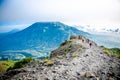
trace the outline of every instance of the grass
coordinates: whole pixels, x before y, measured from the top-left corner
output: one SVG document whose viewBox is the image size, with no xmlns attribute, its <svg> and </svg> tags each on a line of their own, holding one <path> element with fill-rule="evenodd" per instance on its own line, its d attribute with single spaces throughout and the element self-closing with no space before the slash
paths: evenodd
<svg viewBox="0 0 120 80">
<path fill-rule="evenodd" d="M 114 48 L 110 49 L 110 51 L 118 57 L 120 58 L 120 48 Z"/>
<path fill-rule="evenodd" d="M 78 51 L 82 51 L 82 48 L 79 48 Z"/>
<path fill-rule="evenodd" d="M 105 48 L 104 47 L 103 52 L 110 55 L 114 55 L 119 58 L 120 58 L 120 48 L 115 48 L 107 49 L 109 48 Z"/>
<path fill-rule="evenodd" d="M 32 61 L 34 59 L 31 57 L 29 57 L 22 60 L 18 61 L 14 64 L 14 66 L 9 68 L 11 71 L 11 69 L 15 69 L 24 67 L 24 65 Z"/>
<path fill-rule="evenodd" d="M 0 62 L 0 74 L 3 73 L 5 73 L 7 69 L 7 66 L 3 64 Z"/>
<path fill-rule="evenodd" d="M 72 35 L 71 34 L 70 39 L 77 39 L 83 37 L 81 36 Z"/>
<path fill-rule="evenodd" d="M 11 67 L 13 67 L 16 62 L 17 61 L 8 60 L 6 61 L 0 61 L 0 73 L 4 73 Z"/>
<path fill-rule="evenodd" d="M 0 73 L 5 73 L 6 71 L 19 68 L 24 67 L 25 64 L 28 63 L 34 59 L 32 57 L 28 57 L 30 58 L 26 58 L 18 61 L 9 60 L 5 61 L 0 61 Z"/>
<path fill-rule="evenodd" d="M 74 57 L 79 57 L 79 54 L 78 53 L 74 53 L 73 56 Z"/>
<path fill-rule="evenodd" d="M 68 52 L 69 51 L 73 48 L 68 48 Z"/>
<path fill-rule="evenodd" d="M 59 59 L 62 59 L 63 57 L 59 55 L 57 55 L 58 60 Z"/>
<path fill-rule="evenodd" d="M 65 45 L 68 44 L 69 44 L 73 41 L 69 40 L 67 40 L 61 44 L 60 43 L 60 47 Z"/>
<path fill-rule="evenodd" d="M 104 47 L 103 52 L 107 54 L 112 54 L 112 53 L 109 49 L 105 48 Z"/>
<path fill-rule="evenodd" d="M 45 62 L 47 66 L 51 66 L 55 63 L 53 61 L 48 58 L 49 59 L 45 59 L 44 62 L 44 64 Z"/>
<path fill-rule="evenodd" d="M 65 55 L 67 55 L 67 52 L 64 52 Z"/>
</svg>

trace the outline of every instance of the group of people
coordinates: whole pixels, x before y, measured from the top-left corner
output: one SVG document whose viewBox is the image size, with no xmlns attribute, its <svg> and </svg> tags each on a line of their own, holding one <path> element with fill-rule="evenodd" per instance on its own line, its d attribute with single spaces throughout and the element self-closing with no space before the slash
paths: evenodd
<svg viewBox="0 0 120 80">
<path fill-rule="evenodd" d="M 90 47 L 92 46 L 92 42 L 88 39 L 88 43 Z M 84 43 L 85 42 L 85 38 L 83 36 L 82 38 L 82 42 Z"/>
</svg>

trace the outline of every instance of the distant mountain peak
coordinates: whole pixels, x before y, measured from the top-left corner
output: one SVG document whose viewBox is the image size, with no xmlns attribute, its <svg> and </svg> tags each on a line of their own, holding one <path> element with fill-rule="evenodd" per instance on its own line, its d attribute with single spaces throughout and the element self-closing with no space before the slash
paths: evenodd
<svg viewBox="0 0 120 80">
<path fill-rule="evenodd" d="M 60 22 L 37 22 L 33 24 L 25 29 L 18 32 L 12 34 L 5 37 L 0 40 L 0 52 L 5 52 L 3 51 L 12 50 L 14 51 L 19 50 L 34 50 L 32 51 L 36 50 L 38 53 L 42 53 L 44 54 L 49 52 L 54 49 L 58 47 L 60 43 L 66 40 L 70 37 L 70 35 L 74 34 L 78 35 L 89 36 L 89 33 L 84 32 L 77 29 L 73 27 L 69 26 L 66 25 Z M 27 54 L 31 54 L 30 53 L 34 55 L 34 53 L 28 51 Z M 21 54 L 23 52 L 17 52 Z M 13 52 L 12 54 L 14 54 Z M 26 54 L 25 52 L 24 54 Z"/>
<path fill-rule="evenodd" d="M 65 25 L 63 23 L 55 21 L 56 22 L 37 22 L 32 25 L 39 24 L 57 24 L 61 25 L 59 24 Z"/>
<path fill-rule="evenodd" d="M 35 29 L 35 27 L 37 28 L 44 27 L 48 27 L 46 26 L 50 27 L 48 26 L 55 27 L 64 27 L 69 26 L 64 24 L 65 23 L 57 22 L 37 22 L 35 23 L 34 23 L 30 26 L 28 28 L 34 27 Z"/>
<path fill-rule="evenodd" d="M 14 29 L 10 31 L 8 32 L 10 33 L 14 33 L 20 31 L 19 29 Z"/>
</svg>

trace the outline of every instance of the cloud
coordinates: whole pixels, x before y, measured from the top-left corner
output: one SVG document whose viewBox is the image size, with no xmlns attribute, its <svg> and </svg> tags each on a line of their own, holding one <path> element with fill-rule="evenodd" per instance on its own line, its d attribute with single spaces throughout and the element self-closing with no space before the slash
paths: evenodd
<svg viewBox="0 0 120 80">
<path fill-rule="evenodd" d="M 119 13 L 120 15 L 120 4 L 119 0 L 6 0 L 6 1 L 2 6 L 1 4 L 0 11 L 1 13 L 0 18 L 0 22 L 12 22 L 16 23 L 27 22 L 46 21 L 59 21 L 64 22 L 70 24 L 83 24 L 88 25 L 86 24 L 95 25 L 114 25 L 114 24 L 119 26 L 120 18 Z"/>
</svg>

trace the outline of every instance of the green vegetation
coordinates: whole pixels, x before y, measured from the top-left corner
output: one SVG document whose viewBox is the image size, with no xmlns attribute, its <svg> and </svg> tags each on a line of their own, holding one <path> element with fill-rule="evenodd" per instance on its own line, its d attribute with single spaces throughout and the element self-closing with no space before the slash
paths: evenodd
<svg viewBox="0 0 120 80">
<path fill-rule="evenodd" d="M 7 71 L 9 69 L 7 68 L 13 67 L 16 61 L 8 60 L 6 61 L 0 61 L 0 73 L 3 73 Z"/>
<path fill-rule="evenodd" d="M 68 52 L 64 52 L 65 56 L 67 53 Z"/>
<path fill-rule="evenodd" d="M 86 39 L 86 41 L 88 44 L 90 40 L 88 39 Z"/>
<path fill-rule="evenodd" d="M 68 48 L 68 52 L 69 51 L 73 48 Z"/>
<path fill-rule="evenodd" d="M 0 62 L 0 74 L 6 72 L 7 68 L 6 65 L 5 65 Z"/>
<path fill-rule="evenodd" d="M 79 34 L 78 39 L 82 39 L 82 36 L 80 35 Z"/>
<path fill-rule="evenodd" d="M 78 36 L 74 35 L 72 35 L 71 34 L 70 39 L 78 39 Z"/>
<path fill-rule="evenodd" d="M 45 59 L 44 62 L 44 64 L 45 62 L 47 66 L 51 66 L 55 63 L 53 61 L 48 58 L 49 59 Z"/>
<path fill-rule="evenodd" d="M 74 53 L 73 56 L 74 57 L 79 57 L 79 54 L 78 53 Z"/>
<path fill-rule="evenodd" d="M 60 47 L 65 45 L 68 44 L 69 44 L 73 41 L 69 40 L 67 40 L 61 44 L 60 43 Z"/>
<path fill-rule="evenodd" d="M 59 59 L 62 59 L 63 57 L 59 55 L 57 55 L 58 60 Z"/>
<path fill-rule="evenodd" d="M 79 48 L 78 50 L 79 52 L 82 51 L 82 48 Z"/>
<path fill-rule="evenodd" d="M 15 69 L 19 68 L 24 67 L 25 64 L 28 63 L 34 59 L 31 57 L 27 58 L 26 58 L 22 60 L 16 61 L 10 60 L 4 61 L 0 61 L 0 73 L 3 73 L 9 70 Z"/>
<path fill-rule="evenodd" d="M 107 54 L 111 54 L 112 53 L 109 49 L 105 48 L 104 47 L 103 52 Z"/>
<path fill-rule="evenodd" d="M 12 68 L 11 66 L 8 70 L 20 68 L 24 67 L 25 64 L 30 62 L 34 59 L 31 57 L 27 58 L 26 58 L 22 60 L 16 62 Z"/>
<path fill-rule="evenodd" d="M 113 48 L 109 49 L 104 47 L 103 52 L 107 54 L 111 54 L 116 56 L 116 57 L 120 58 L 120 48 Z"/>
<path fill-rule="evenodd" d="M 120 48 L 113 48 L 109 50 L 113 51 L 111 52 L 114 54 L 118 57 L 120 58 Z"/>
</svg>

